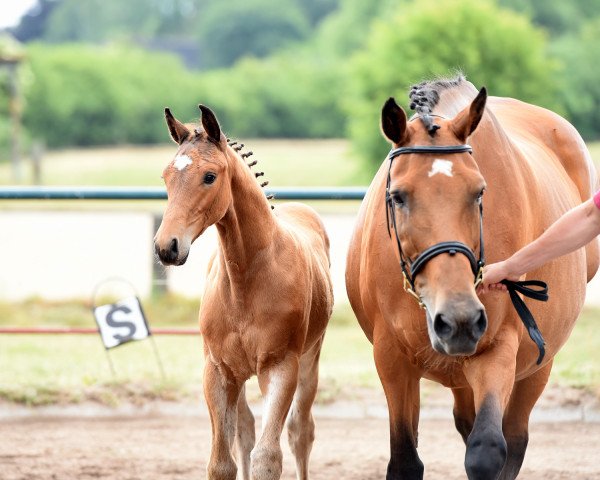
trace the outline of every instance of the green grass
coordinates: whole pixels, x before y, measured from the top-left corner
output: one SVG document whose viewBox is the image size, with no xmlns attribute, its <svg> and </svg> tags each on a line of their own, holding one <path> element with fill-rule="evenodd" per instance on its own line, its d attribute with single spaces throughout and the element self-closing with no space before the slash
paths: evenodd
<svg viewBox="0 0 600 480">
<path fill-rule="evenodd" d="M 117 375 L 113 377 L 100 338 L 94 335 L 67 336 L 63 335 L 0 335 L 0 398 L 13 402 L 29 405 L 63 404 L 90 400 L 113 406 L 123 401 L 139 403 L 149 399 L 176 400 L 200 396 L 204 361 L 200 336 L 156 336 L 155 341 L 168 378 L 162 380 L 154 355 L 152 346 L 149 340 L 122 345 L 109 352 Z M 377 383 L 369 342 L 357 325 L 332 325 L 328 332 L 322 356 L 319 401 L 328 401 L 356 386 L 376 387 Z M 255 381 L 249 385 L 249 398 L 257 398 L 259 392 Z"/>
<path fill-rule="evenodd" d="M 0 301 L 0 326 L 44 326 L 95 327 L 89 301 L 80 300 L 66 301 L 50 301 L 36 298 L 18 302 Z M 193 327 L 197 325 L 199 300 L 182 297 L 175 295 L 167 294 L 165 295 L 156 295 L 144 300 L 144 310 L 153 326 L 172 326 Z M 99 298 L 98 303 L 109 303 L 109 299 L 103 300 Z"/>
<path fill-rule="evenodd" d="M 600 166 L 600 141 L 596 141 L 598 142 L 591 142 L 587 143 L 587 146 L 589 150 L 593 160 L 597 168 Z"/>
<path fill-rule="evenodd" d="M 329 186 L 368 185 L 373 177 L 359 160 L 349 154 L 349 143 L 344 140 L 276 140 L 256 139 L 244 141 L 259 162 L 257 169 L 264 172 L 271 186 Z M 156 146 L 128 146 L 51 151 L 43 158 L 42 179 L 44 185 L 162 186 L 161 172 L 177 151 L 174 144 Z M 10 164 L 4 162 L 0 167 L 0 185 L 12 184 Z M 600 165 L 600 142 L 590 142 L 588 147 L 596 165 Z M 31 182 L 29 165 L 25 164 L 25 185 Z"/>
<path fill-rule="evenodd" d="M 585 309 L 578 321 L 568 341 L 556 356 L 551 376 L 551 381 L 558 384 L 579 387 L 588 387 L 600 394 L 600 335 L 598 331 L 598 324 L 600 320 L 600 309 Z"/>
<path fill-rule="evenodd" d="M 14 335 L 0 335 L 0 399 L 30 405 L 74 403 L 87 400 L 113 405 L 123 401 L 142 402 L 151 399 L 174 400 L 200 396 L 203 359 L 200 337 L 159 335 L 154 338 L 167 375 L 167 379 L 162 379 L 150 341 L 135 342 L 112 349 L 109 353 L 115 367 L 116 377 L 112 375 L 106 354 L 99 337 L 95 335 Z M 339 395 L 351 396 L 353 387 L 376 387 L 378 383 L 373 364 L 370 344 L 358 326 L 349 305 L 337 305 L 333 313 L 322 354 L 319 401 L 329 401 Z M 96 327 L 89 306 L 84 302 L 50 302 L 36 299 L 21 302 L 0 304 L 0 326 L 63 326 Z M 197 327 L 198 301 L 170 295 L 153 296 L 143 304 L 151 326 Z M 250 398 L 258 398 L 257 382 L 251 382 L 248 390 Z"/>
<path fill-rule="evenodd" d="M 104 348 L 96 335 L 0 335 L 0 397 L 6 400 L 29 405 L 71 403 L 89 400 L 111 405 L 125 401 L 140 403 L 150 399 L 177 400 L 201 396 L 203 360 L 200 337 L 156 336 L 155 340 L 168 377 L 162 380 L 155 361 L 152 345 L 149 341 L 131 343 L 111 350 L 110 354 L 116 371 L 116 378 L 111 375 Z M 338 305 L 328 329 L 321 359 L 319 401 L 326 402 L 336 398 L 353 398 L 358 390 L 380 388 L 372 357 L 372 347 L 357 324 L 349 305 Z M 600 393 L 600 337 L 597 333 L 596 325 L 600 310 L 586 309 L 582 315 L 570 339 L 556 358 L 551 380 L 555 384 L 577 387 Z M 147 302 L 145 307 L 152 325 L 196 326 L 197 306 L 194 302 L 183 302 L 175 297 L 159 297 Z M 93 325 L 91 313 L 80 305 L 40 303 L 32 300 L 12 307 L 13 314 L 18 317 L 18 311 L 25 310 L 37 316 L 28 324 L 43 325 L 55 324 L 60 316 L 67 311 L 70 325 Z M 248 392 L 251 399 L 259 398 L 256 382 L 250 382 Z M 4 318 L 2 323 L 15 325 Z M 4 312 L 10 314 L 9 307 L 5 306 Z M 161 316 L 161 312 L 169 311 L 169 315 Z M 27 324 L 23 318 L 20 324 Z"/>
<path fill-rule="evenodd" d="M 161 174 L 163 169 L 173 158 L 177 150 L 175 144 L 157 146 L 137 146 L 51 151 L 43 158 L 42 175 L 43 184 L 50 185 L 162 186 Z M 270 186 L 327 186 L 364 185 L 370 182 L 371 176 L 365 173 L 359 161 L 348 154 L 348 143 L 344 140 L 261 140 L 243 140 L 259 162 L 255 169 L 265 172 L 265 178 L 270 181 Z M 12 184 L 10 164 L 0 164 L 0 184 Z M 30 183 L 29 170 L 25 168 L 26 178 L 24 183 Z"/>
</svg>

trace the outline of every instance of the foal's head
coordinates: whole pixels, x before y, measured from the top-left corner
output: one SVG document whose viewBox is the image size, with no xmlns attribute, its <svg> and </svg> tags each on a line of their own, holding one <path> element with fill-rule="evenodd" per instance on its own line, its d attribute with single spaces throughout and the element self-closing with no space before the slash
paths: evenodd
<svg viewBox="0 0 600 480">
<path fill-rule="evenodd" d="M 404 256 L 411 263 L 426 249 L 441 242 L 460 242 L 477 254 L 480 248 L 480 209 L 485 183 L 474 157 L 469 152 L 437 153 L 418 153 L 399 154 L 394 160 L 390 172 L 390 191 L 399 239 Z M 413 279 L 416 292 L 427 309 L 427 325 L 431 343 L 436 352 L 451 355 L 469 355 L 475 352 L 479 340 L 487 328 L 487 319 L 483 306 L 477 297 L 474 286 L 474 274 L 467 255 L 450 252 L 440 254 L 430 259 Z M 483 114 L 486 101 L 486 92 L 483 88 L 476 100 L 450 120 L 435 116 L 420 116 L 408 121 L 404 111 L 391 97 L 382 109 L 382 131 L 394 147 L 427 146 L 461 146 L 476 128 Z"/>
<path fill-rule="evenodd" d="M 183 265 L 187 259 L 192 242 L 198 237 L 211 225 L 217 222 L 224 216 L 231 201 L 231 185 L 228 168 L 227 139 L 222 133 L 213 111 L 200 104 L 202 129 L 195 125 L 181 123 L 173 117 L 169 109 L 165 109 L 165 118 L 172 138 L 179 146 L 175 157 L 163 171 L 163 177 L 167 189 L 168 201 L 161 225 L 155 237 L 155 250 L 164 265 Z"/>
</svg>

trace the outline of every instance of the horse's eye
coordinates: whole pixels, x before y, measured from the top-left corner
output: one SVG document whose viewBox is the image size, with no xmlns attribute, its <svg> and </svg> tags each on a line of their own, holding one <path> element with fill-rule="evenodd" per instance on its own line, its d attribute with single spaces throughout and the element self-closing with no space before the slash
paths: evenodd
<svg viewBox="0 0 600 480">
<path fill-rule="evenodd" d="M 478 205 L 481 204 L 483 195 L 485 191 L 485 189 L 482 189 L 478 194 L 476 198 L 476 202 Z"/>
<path fill-rule="evenodd" d="M 205 184 L 213 184 L 216 179 L 216 174 L 210 172 L 206 174 L 205 173 L 204 179 L 205 180 L 203 180 Z"/>
<path fill-rule="evenodd" d="M 398 191 L 394 191 L 393 193 L 392 191 L 392 198 L 395 205 L 401 207 L 405 206 L 406 202 L 406 194 L 403 192 Z"/>
</svg>

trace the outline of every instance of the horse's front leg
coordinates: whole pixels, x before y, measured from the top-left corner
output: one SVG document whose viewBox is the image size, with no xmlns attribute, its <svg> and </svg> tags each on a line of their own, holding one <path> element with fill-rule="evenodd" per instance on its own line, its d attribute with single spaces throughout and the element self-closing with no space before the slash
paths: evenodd
<svg viewBox="0 0 600 480">
<path fill-rule="evenodd" d="M 551 361 L 532 375 L 517 382 L 513 389 L 503 422 L 503 430 L 507 443 L 507 460 L 500 476 L 500 480 L 514 480 L 517 476 L 523 462 L 528 442 L 528 426 L 530 413 L 546 386 L 553 362 Z"/>
<path fill-rule="evenodd" d="M 376 331 L 374 337 L 374 355 L 376 367 L 385 392 L 389 410 L 390 432 L 390 460 L 388 466 L 386 480 L 423 480 L 424 467 L 417 453 L 417 443 L 420 400 L 419 384 L 420 376 L 401 353 L 392 334 Z"/>
<path fill-rule="evenodd" d="M 212 439 L 210 459 L 207 468 L 207 479 L 212 480 L 235 480 L 237 472 L 236 464 L 232 456 L 232 448 L 236 433 L 237 407 L 241 386 L 236 383 L 232 376 L 221 370 L 207 358 L 204 374 L 204 392 L 211 420 L 212 434 Z"/>
<path fill-rule="evenodd" d="M 466 441 L 467 446 L 465 460 L 465 466 L 469 480 L 496 480 L 499 476 L 507 459 L 507 445 L 503 433 L 502 425 L 504 412 L 508 403 L 515 379 L 516 357 L 518 346 L 517 336 L 506 332 L 495 347 L 482 354 L 467 360 L 464 366 L 464 373 L 473 391 L 474 404 L 476 415 L 472 430 Z"/>
<path fill-rule="evenodd" d="M 251 454 L 251 471 L 253 480 L 278 480 L 282 472 L 282 452 L 280 442 L 282 430 L 297 386 L 299 362 L 298 355 L 290 352 L 282 361 L 261 370 L 258 375 L 259 386 L 265 398 L 262 419 L 262 434 Z"/>
</svg>

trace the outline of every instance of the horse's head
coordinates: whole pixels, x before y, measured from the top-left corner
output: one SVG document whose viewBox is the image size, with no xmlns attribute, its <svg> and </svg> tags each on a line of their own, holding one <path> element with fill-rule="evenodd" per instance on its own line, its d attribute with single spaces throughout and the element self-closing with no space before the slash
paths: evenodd
<svg viewBox="0 0 600 480">
<path fill-rule="evenodd" d="M 200 104 L 202 128 L 192 125 L 185 125 L 174 118 L 169 109 L 165 109 L 165 118 L 172 138 L 179 146 L 174 158 L 163 171 L 163 178 L 166 185 L 168 201 L 161 225 L 154 239 L 155 251 L 164 265 L 182 265 L 187 259 L 192 242 L 198 237 L 211 225 L 217 222 L 224 216 L 231 201 L 231 184 L 227 167 L 227 141 L 213 112 L 206 107 Z"/>
<path fill-rule="evenodd" d="M 480 251 L 480 208 L 485 182 L 473 157 L 464 145 L 477 126 L 483 114 L 487 97 L 484 87 L 471 104 L 451 120 L 423 114 L 408 122 L 404 111 L 391 97 L 383 106 L 381 123 L 382 131 L 395 148 L 403 147 L 392 162 L 389 175 L 390 215 L 395 227 L 400 246 L 397 252 L 400 261 L 406 260 L 407 282 L 416 291 L 427 311 L 427 325 L 431 343 L 436 352 L 451 355 L 469 355 L 474 353 L 480 339 L 487 327 L 486 313 L 476 294 L 474 283 L 478 268 L 475 253 Z M 455 147 L 441 150 L 437 147 Z M 409 270 L 412 263 L 413 275 Z"/>
</svg>

